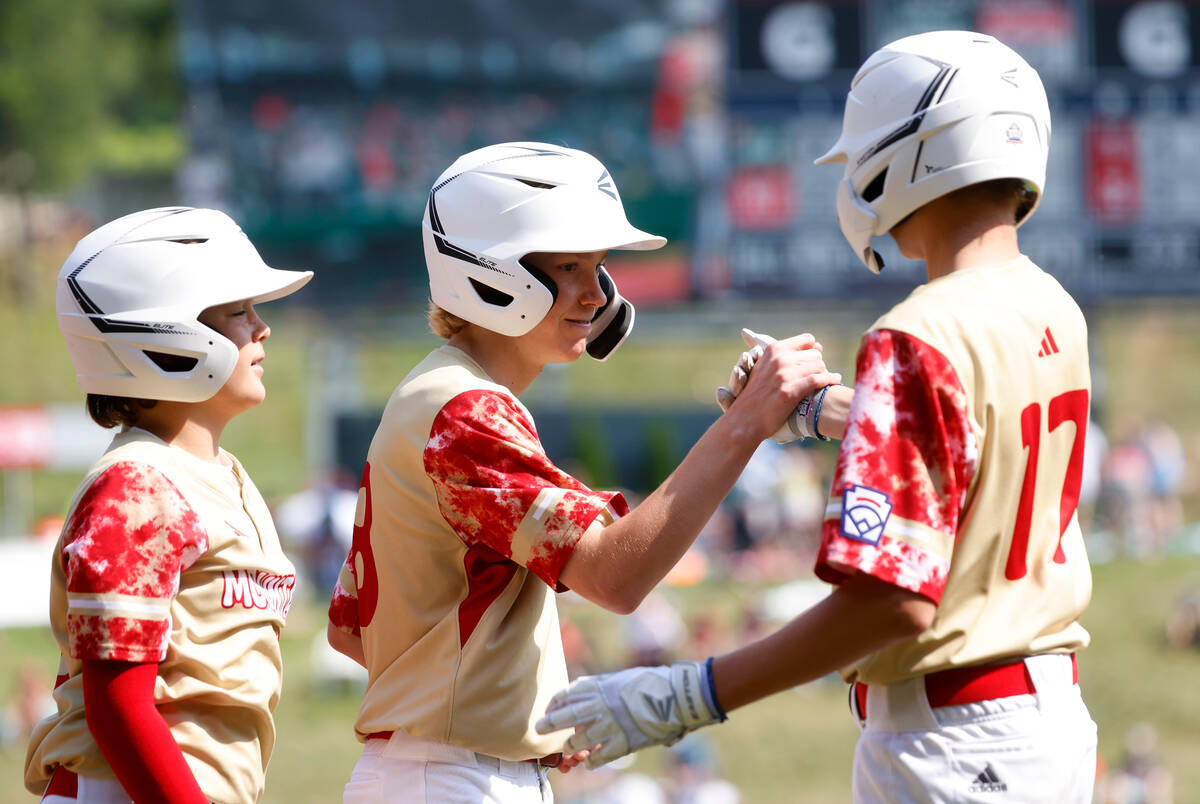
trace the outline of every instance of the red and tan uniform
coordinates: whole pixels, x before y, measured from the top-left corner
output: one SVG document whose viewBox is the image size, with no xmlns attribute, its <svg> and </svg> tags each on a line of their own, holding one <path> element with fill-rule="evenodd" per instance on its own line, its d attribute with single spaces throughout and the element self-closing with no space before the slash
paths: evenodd
<svg viewBox="0 0 1200 804">
<path fill-rule="evenodd" d="M 448 345 L 436 349 L 405 378 L 392 395 L 370 447 L 362 482 L 353 546 L 330 605 L 331 623 L 361 638 L 370 677 L 355 726 L 359 739 L 391 730 L 507 760 L 535 759 L 559 750 L 562 735 L 538 735 L 533 728 L 553 693 L 567 684 L 554 592 L 563 590 L 558 576 L 584 530 L 609 524 L 629 509 L 620 493 L 592 491 L 552 464 L 545 454 L 529 412 L 507 388 L 492 381 L 464 352 Z"/>
<path fill-rule="evenodd" d="M 840 451 L 816 569 L 819 577 L 836 584 L 856 570 L 924 595 L 939 604 L 931 627 L 917 637 L 879 651 L 842 670 L 845 678 L 880 686 L 946 669 L 1046 653 L 1070 653 L 1086 646 L 1089 636 L 1077 620 L 1090 599 L 1091 575 L 1075 510 L 1080 486 L 1090 387 L 1086 324 L 1078 306 L 1054 279 L 1023 257 L 1003 266 L 965 269 L 925 284 L 876 322 L 863 339 L 858 357 L 855 393 L 846 434 Z"/>
<path fill-rule="evenodd" d="M 276 738 L 272 715 L 281 690 L 281 660 L 278 637 L 294 596 L 295 568 L 282 552 L 267 505 L 237 460 L 223 451 L 226 466 L 206 462 L 139 429 L 120 433 L 82 481 L 70 508 L 52 565 L 51 625 L 61 650 L 60 681 L 54 694 L 59 712 L 38 724 L 28 747 L 25 784 L 31 792 L 40 792 L 57 766 L 87 777 L 114 777 L 86 725 L 81 671 L 83 659 L 159 663 L 154 699 L 203 792 L 213 803 L 232 804 L 257 800 L 262 793 L 266 766 Z"/>
</svg>

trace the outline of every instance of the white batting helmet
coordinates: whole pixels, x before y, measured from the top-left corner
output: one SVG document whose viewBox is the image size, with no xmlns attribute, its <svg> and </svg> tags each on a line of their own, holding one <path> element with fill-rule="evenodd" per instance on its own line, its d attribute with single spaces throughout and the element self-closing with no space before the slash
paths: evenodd
<svg viewBox="0 0 1200 804">
<path fill-rule="evenodd" d="M 183 207 L 167 207 L 132 213 L 102 226 L 81 239 L 58 273 L 56 307 L 58 326 L 64 335 L 81 390 L 88 393 L 137 398 L 189 402 L 206 401 L 222 387 L 236 366 L 238 349 L 229 339 L 198 321 L 199 313 L 212 306 L 248 299 L 256 303 L 276 299 L 296 291 L 311 279 L 312 271 L 286 271 L 269 268 L 237 224 L 221 211 Z"/>
<path fill-rule="evenodd" d="M 964 31 L 939 31 L 906 37 L 885 46 L 871 55 L 854 76 L 846 103 L 842 132 L 836 143 L 815 164 L 846 163 L 845 175 L 838 189 L 837 212 L 842 233 L 861 260 L 875 273 L 884 265 L 871 244 L 872 237 L 883 235 L 912 212 L 932 200 L 964 186 L 995 179 L 1012 178 L 1026 181 L 1036 198 L 1018 225 L 1028 218 L 1043 191 L 1050 138 L 1050 114 L 1045 90 L 1035 70 L 1018 54 L 992 36 Z"/>
<path fill-rule="evenodd" d="M 663 247 L 665 239 L 634 228 L 627 219 L 615 183 L 600 161 L 583 151 L 542 143 L 518 142 L 488 146 L 461 156 L 439 177 L 432 188 L 423 221 L 424 247 L 433 303 L 463 319 L 503 335 L 518 336 L 527 333 L 541 321 L 553 305 L 558 288 L 549 276 L 520 262 L 529 252 L 590 252 L 617 249 L 649 250 Z M 608 302 L 596 313 L 587 352 L 598 359 L 604 359 L 623 341 L 633 324 L 634 306 L 620 297 L 610 276 L 602 268 L 601 280 Z"/>
</svg>

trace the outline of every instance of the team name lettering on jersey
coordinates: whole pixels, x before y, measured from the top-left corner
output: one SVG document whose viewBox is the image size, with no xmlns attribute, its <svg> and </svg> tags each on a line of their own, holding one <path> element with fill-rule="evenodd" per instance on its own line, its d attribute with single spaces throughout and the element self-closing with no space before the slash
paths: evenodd
<svg viewBox="0 0 1200 804">
<path fill-rule="evenodd" d="M 294 597 L 295 575 L 276 575 L 260 570 L 250 571 L 226 570 L 222 572 L 223 582 L 222 607 L 228 609 L 240 604 L 247 609 L 256 609 L 273 611 L 286 618 Z"/>
</svg>

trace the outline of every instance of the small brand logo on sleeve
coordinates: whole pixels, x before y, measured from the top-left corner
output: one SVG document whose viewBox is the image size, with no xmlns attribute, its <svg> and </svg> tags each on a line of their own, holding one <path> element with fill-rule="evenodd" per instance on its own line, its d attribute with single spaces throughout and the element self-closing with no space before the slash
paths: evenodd
<svg viewBox="0 0 1200 804">
<path fill-rule="evenodd" d="M 1038 353 L 1038 357 L 1043 357 L 1059 353 L 1059 349 L 1056 343 L 1049 327 L 1047 326 L 1044 331 L 1044 334 L 1040 345 L 1041 347 Z"/>
<path fill-rule="evenodd" d="M 845 537 L 874 545 L 878 544 L 893 507 L 887 494 L 869 487 L 855 484 L 847 487 L 844 493 L 841 523 L 841 534 Z"/>
</svg>

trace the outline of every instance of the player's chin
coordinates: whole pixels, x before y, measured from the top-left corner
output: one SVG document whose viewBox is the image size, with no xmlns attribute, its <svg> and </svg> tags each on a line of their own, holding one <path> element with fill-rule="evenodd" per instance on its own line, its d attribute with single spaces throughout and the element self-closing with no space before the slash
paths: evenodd
<svg viewBox="0 0 1200 804">
<path fill-rule="evenodd" d="M 567 339 L 561 344 L 559 350 L 561 357 L 555 362 L 573 362 L 581 357 L 586 350 L 587 342 L 585 337 L 577 337 Z"/>
</svg>

